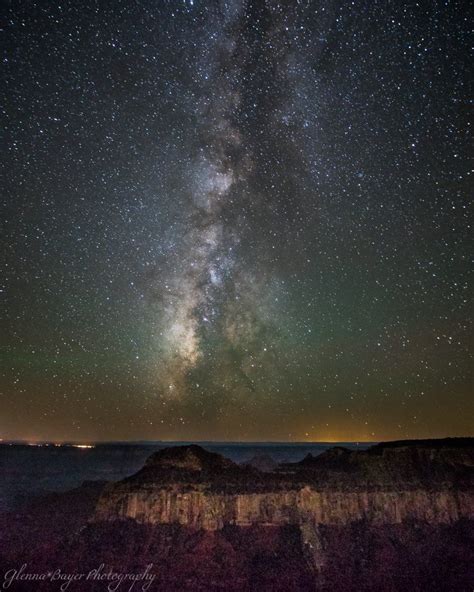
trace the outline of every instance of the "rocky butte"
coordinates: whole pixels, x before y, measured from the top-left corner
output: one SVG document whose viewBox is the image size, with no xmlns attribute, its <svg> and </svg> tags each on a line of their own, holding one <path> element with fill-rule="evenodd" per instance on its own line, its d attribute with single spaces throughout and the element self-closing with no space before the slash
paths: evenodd
<svg viewBox="0 0 474 592">
<path fill-rule="evenodd" d="M 322 568 L 319 531 L 322 525 L 343 526 L 362 521 L 375 525 L 387 525 L 408 522 L 423 522 L 431 525 L 451 524 L 463 519 L 474 519 L 474 493 L 473 482 L 474 448 L 468 438 L 441 441 L 396 442 L 376 445 L 364 451 L 351 451 L 337 446 L 316 457 L 309 455 L 299 463 L 282 465 L 273 473 L 264 473 L 250 467 L 242 467 L 221 456 L 194 445 L 166 449 L 154 453 L 137 474 L 105 488 L 98 502 L 93 521 L 111 521 L 131 519 L 139 523 L 154 525 L 176 523 L 193 529 L 218 530 L 228 525 L 247 527 L 251 525 L 274 526 L 294 525 L 299 528 L 305 552 L 311 554 L 314 568 Z"/>
<path fill-rule="evenodd" d="M 0 571 L 26 562 L 31 570 L 43 572 L 56 565 L 69 572 L 88 572 L 102 563 L 121 572 L 142 570 L 152 563 L 156 578 L 153 590 L 169 592 L 384 592 L 473 591 L 474 584 L 474 439 L 449 439 L 382 443 L 361 451 L 335 447 L 315 457 L 309 455 L 298 463 L 274 465 L 265 458 L 264 470 L 238 464 L 195 445 L 169 448 L 152 453 L 138 472 L 116 483 L 89 482 L 74 490 L 40 497 L 12 512 L 0 513 Z M 95 587 L 75 585 L 77 592 L 103 590 L 102 582 Z M 36 589 L 46 592 L 57 588 L 45 584 Z"/>
</svg>

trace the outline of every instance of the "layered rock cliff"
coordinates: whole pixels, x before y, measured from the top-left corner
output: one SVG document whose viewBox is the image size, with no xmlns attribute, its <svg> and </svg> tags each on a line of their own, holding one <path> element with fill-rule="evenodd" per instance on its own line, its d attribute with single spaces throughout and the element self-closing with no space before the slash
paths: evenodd
<svg viewBox="0 0 474 592">
<path fill-rule="evenodd" d="M 299 463 L 285 464 L 269 473 L 238 465 L 196 446 L 167 449 L 152 455 L 138 473 L 113 485 L 87 483 L 73 491 L 42 497 L 12 513 L 0 513 L 0 573 L 27 563 L 30 572 L 46 573 L 55 565 L 66 573 L 87 573 L 101 565 L 121 573 L 136 573 L 151 568 L 156 579 L 150 589 L 169 592 L 356 592 L 405 592 L 409 590 L 445 592 L 474 591 L 474 541 L 473 488 L 474 440 L 431 441 L 377 445 L 366 451 L 352 452 L 339 447 L 315 457 L 309 456 Z M 77 592 L 104 592 L 104 581 L 72 583 Z M 35 582 L 37 592 L 57 592 L 58 582 Z"/>
<path fill-rule="evenodd" d="M 166 449 L 152 455 L 142 470 L 135 475 L 105 489 L 97 505 L 93 521 L 108 521 L 131 519 L 144 524 L 178 524 L 197 529 L 216 530 L 228 525 L 247 526 L 256 524 L 277 526 L 299 525 L 304 533 L 314 532 L 315 525 L 346 525 L 360 520 L 375 524 L 394 524 L 410 521 L 420 521 L 432 524 L 449 524 L 464 518 L 474 518 L 474 447 L 471 439 L 444 441 L 442 446 L 434 442 L 392 443 L 374 446 L 366 451 L 352 451 L 342 448 L 335 448 L 317 457 L 308 457 L 299 463 L 283 465 L 274 473 L 264 473 L 249 467 L 240 467 L 231 461 L 196 446 L 188 446 Z"/>
</svg>

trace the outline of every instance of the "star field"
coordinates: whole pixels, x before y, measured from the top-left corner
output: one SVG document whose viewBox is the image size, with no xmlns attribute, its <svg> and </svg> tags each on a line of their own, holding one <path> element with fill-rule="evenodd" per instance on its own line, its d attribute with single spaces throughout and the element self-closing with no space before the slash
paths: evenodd
<svg viewBox="0 0 474 592">
<path fill-rule="evenodd" d="M 424 3 L 247 0 L 96 1 L 86 1 L 9 3 L 4 26 L 2 108 L 4 131 L 1 295 L 3 316 L 0 437 L 32 439 L 371 440 L 472 434 L 470 254 L 470 93 L 467 4 L 459 1 Z"/>
</svg>

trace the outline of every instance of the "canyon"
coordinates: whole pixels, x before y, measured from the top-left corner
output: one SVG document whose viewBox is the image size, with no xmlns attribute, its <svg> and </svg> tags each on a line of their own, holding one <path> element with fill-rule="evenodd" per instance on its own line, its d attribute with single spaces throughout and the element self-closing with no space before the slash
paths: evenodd
<svg viewBox="0 0 474 592">
<path fill-rule="evenodd" d="M 153 451 L 138 471 L 115 482 L 89 481 L 70 491 L 41 496 L 13 511 L 0 513 L 0 571 L 26 561 L 30 569 L 47 570 L 59 565 L 63 571 L 87 571 L 103 564 L 123 572 L 144 569 L 151 564 L 156 577 L 152 590 L 171 592 L 263 591 L 268 592 L 385 592 L 424 591 L 469 592 L 474 586 L 474 439 L 461 438 L 440 440 L 406 441 L 377 444 L 365 449 L 334 447 L 317 455 L 307 454 L 300 462 L 265 463 L 266 470 L 260 470 L 248 462 L 238 463 L 198 445 L 174 446 Z M 106 590 L 101 582 L 78 583 L 71 590 Z M 43 591 L 57 589 L 45 581 L 34 588 Z"/>
<path fill-rule="evenodd" d="M 437 449 L 418 445 L 416 449 L 404 446 L 386 448 L 380 445 L 368 451 L 351 451 L 341 448 L 331 450 L 316 457 L 308 457 L 300 463 L 288 464 L 278 472 L 263 474 L 249 467 L 242 467 L 197 446 L 192 445 L 157 452 L 149 458 L 144 468 L 135 475 L 107 488 L 99 500 L 94 519 L 98 521 L 131 518 L 141 523 L 154 524 L 178 523 L 189 527 L 215 531 L 227 525 L 246 526 L 257 524 L 280 526 L 288 524 L 304 525 L 313 524 L 343 525 L 364 519 L 375 524 L 394 524 L 409 520 L 422 520 L 432 524 L 452 523 L 463 518 L 474 518 L 474 503 L 470 470 L 474 465 L 472 449 L 460 447 Z"/>
</svg>

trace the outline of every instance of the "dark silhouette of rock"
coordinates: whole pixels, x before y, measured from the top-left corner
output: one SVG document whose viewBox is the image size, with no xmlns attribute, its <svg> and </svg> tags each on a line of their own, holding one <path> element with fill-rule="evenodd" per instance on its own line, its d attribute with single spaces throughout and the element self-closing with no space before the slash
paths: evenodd
<svg viewBox="0 0 474 592">
<path fill-rule="evenodd" d="M 248 460 L 240 464 L 245 467 L 251 467 L 263 472 L 273 472 L 277 468 L 277 464 L 270 455 L 263 454 L 259 454 L 252 457 Z"/>
</svg>

